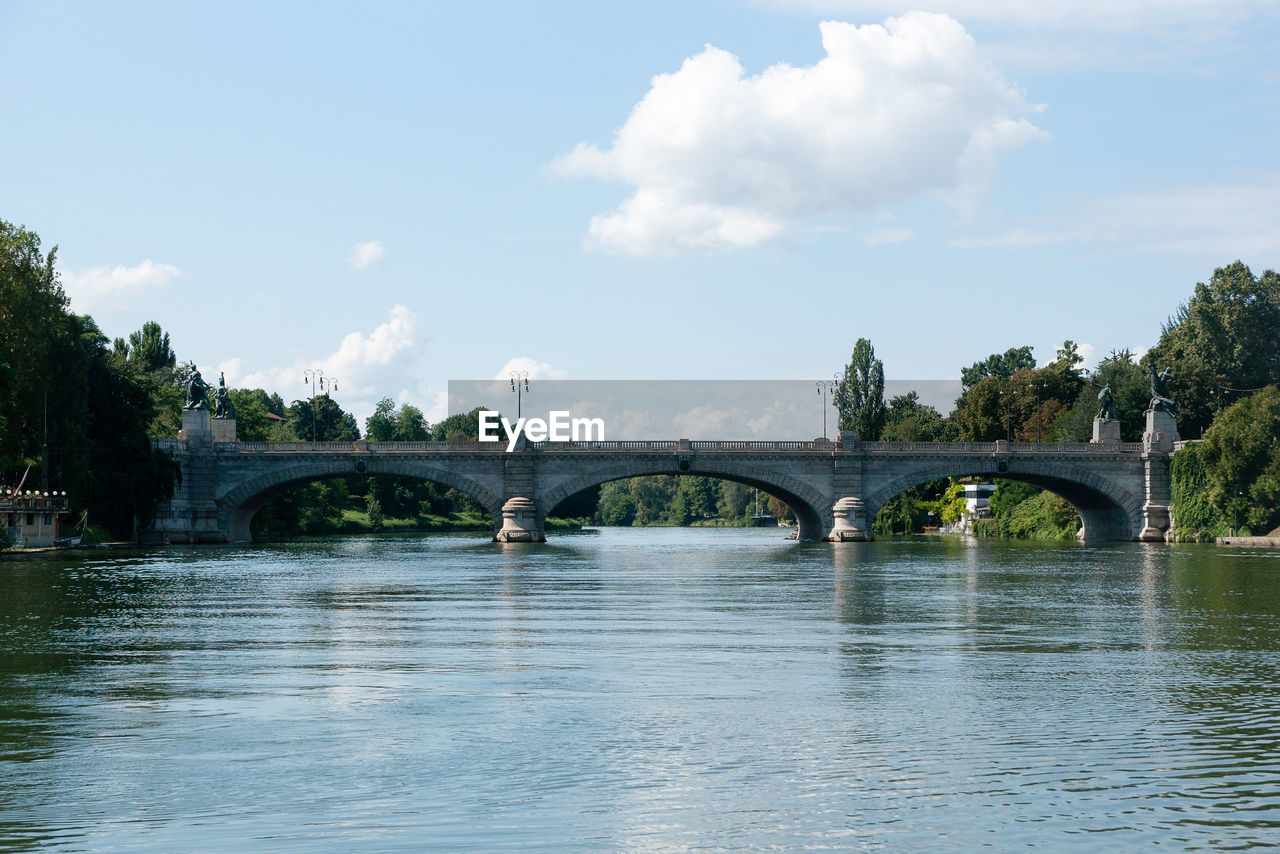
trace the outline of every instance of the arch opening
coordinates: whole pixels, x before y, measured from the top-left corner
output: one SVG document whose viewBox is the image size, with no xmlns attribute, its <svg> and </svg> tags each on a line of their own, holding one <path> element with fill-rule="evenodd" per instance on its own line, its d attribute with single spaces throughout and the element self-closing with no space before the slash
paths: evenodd
<svg viewBox="0 0 1280 854">
<path fill-rule="evenodd" d="M 1062 499 L 1075 511 L 1080 523 L 1076 538 L 1081 541 L 1123 541 L 1136 540 L 1142 528 L 1142 503 L 1140 499 L 1092 472 L 1082 471 L 1069 477 L 1042 472 L 1012 469 L 1000 470 L 998 461 L 993 460 L 989 465 L 951 467 L 933 466 L 899 478 L 879 488 L 866 498 L 868 519 L 872 518 L 892 499 L 910 489 L 943 478 L 975 477 L 985 480 L 1005 480 L 1025 483 L 1044 490 Z"/>
<path fill-rule="evenodd" d="M 699 496 L 696 481 L 706 481 L 759 491 L 761 506 L 767 506 L 768 496 L 776 499 L 774 510 L 784 508 L 796 525 L 799 540 L 822 540 L 831 527 L 831 509 L 826 498 L 801 482 L 781 473 L 737 470 L 697 463 L 690 460 L 671 460 L 643 466 L 630 465 L 626 471 L 595 470 L 564 481 L 549 491 L 538 504 L 543 518 L 563 512 L 562 508 L 583 500 L 582 496 L 598 490 L 604 502 L 611 499 L 610 485 L 638 479 L 664 476 L 674 479 L 674 490 L 683 494 L 656 498 L 676 503 L 676 514 L 688 509 L 694 517 L 706 515 L 707 496 Z M 625 508 L 600 506 L 599 513 L 604 524 L 632 523 L 636 515 L 628 515 Z M 739 493 L 730 498 L 735 503 L 743 498 Z M 716 507 L 717 515 L 726 508 Z M 680 468 L 680 462 L 687 463 L 687 468 Z M 754 493 L 750 497 L 754 511 Z"/>
<path fill-rule="evenodd" d="M 364 469 L 343 467 L 341 471 L 330 465 L 298 465 L 272 469 L 242 482 L 218 501 L 219 513 L 225 517 L 230 542 L 252 542 L 260 525 L 254 525 L 255 516 L 270 502 L 281 503 L 280 499 L 299 489 L 314 485 L 327 487 L 337 492 L 336 501 L 351 508 L 353 495 L 367 501 L 368 492 L 385 483 L 406 482 L 428 486 L 418 498 L 431 502 L 446 502 L 479 511 L 490 525 L 501 524 L 501 501 L 478 483 L 444 470 L 400 471 L 365 464 Z M 333 515 L 335 501 L 331 500 L 327 506 L 309 507 L 309 512 L 327 512 Z M 402 494 L 400 500 L 410 500 Z"/>
</svg>

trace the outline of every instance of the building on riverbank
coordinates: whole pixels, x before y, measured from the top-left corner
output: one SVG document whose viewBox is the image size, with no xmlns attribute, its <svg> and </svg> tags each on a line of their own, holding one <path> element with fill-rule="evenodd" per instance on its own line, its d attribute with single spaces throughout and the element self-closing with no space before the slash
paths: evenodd
<svg viewBox="0 0 1280 854">
<path fill-rule="evenodd" d="M 36 548 L 52 546 L 61 537 L 63 523 L 69 512 L 66 493 L 28 491 L 20 494 L 15 492 L 0 498 L 0 519 L 4 520 L 9 541 L 13 545 L 20 548 Z"/>
</svg>

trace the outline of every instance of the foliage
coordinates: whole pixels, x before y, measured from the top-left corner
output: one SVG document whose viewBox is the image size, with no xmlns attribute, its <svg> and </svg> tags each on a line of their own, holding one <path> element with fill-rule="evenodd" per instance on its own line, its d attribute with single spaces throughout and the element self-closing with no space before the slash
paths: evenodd
<svg viewBox="0 0 1280 854">
<path fill-rule="evenodd" d="M 1229 521 L 1209 502 L 1210 478 L 1204 458 L 1204 448 L 1202 443 L 1192 443 L 1184 446 L 1173 455 L 1170 466 L 1171 483 L 1171 508 L 1174 533 L 1177 538 L 1197 540 L 1227 535 L 1229 531 Z"/>
<path fill-rule="evenodd" d="M 944 478 L 910 488 L 889 500 L 878 510 L 872 522 L 873 533 L 885 535 L 918 533 L 930 524 L 929 512 L 933 511 L 936 519 L 939 509 L 939 500 L 952 481 Z"/>
<path fill-rule="evenodd" d="M 327 393 L 310 400 L 294 400 L 286 411 L 285 416 L 291 430 L 304 441 L 356 441 L 361 437 L 354 416 L 345 412 Z"/>
<path fill-rule="evenodd" d="M 369 529 L 377 533 L 382 530 L 384 526 L 384 518 L 381 505 L 376 496 L 371 491 L 366 498 L 366 510 Z"/>
<path fill-rule="evenodd" d="M 1280 522 L 1280 388 L 1271 386 L 1242 399 L 1219 414 L 1206 433 L 1200 451 L 1208 481 L 1208 501 L 1237 529 L 1247 528 L 1258 533 L 1267 533 Z"/>
<path fill-rule="evenodd" d="M 1127 442 L 1140 442 L 1145 426 L 1145 413 L 1150 397 L 1147 373 L 1137 362 L 1128 350 L 1114 350 L 1100 362 L 1089 379 L 1097 386 L 1109 386 L 1112 392 L 1113 402 L 1121 427 L 1121 440 Z M 1099 408 L 1099 389 L 1089 385 L 1082 385 L 1076 402 L 1068 414 L 1059 420 L 1049 435 L 1053 441 L 1090 441 L 1092 437 L 1092 425 Z"/>
<path fill-rule="evenodd" d="M 974 521 L 973 535 L 984 537 L 1006 537 L 1030 539 L 1071 540 L 1075 538 L 1080 526 L 1079 516 L 1068 502 L 1054 494 L 1028 484 L 1002 479 L 996 479 L 997 488 L 991 499 L 991 518 Z"/>
<path fill-rule="evenodd" d="M 897 396 L 889 400 L 887 409 L 885 426 L 881 438 L 886 441 L 932 442 L 953 440 L 958 432 L 956 427 L 943 418 L 937 410 L 930 406 L 920 403 L 916 391 L 911 391 L 904 395 Z"/>
<path fill-rule="evenodd" d="M 881 436 L 886 421 L 886 408 L 883 394 L 884 386 L 883 363 L 875 357 L 871 342 L 867 339 L 858 338 L 850 362 L 845 368 L 834 395 L 834 403 L 839 415 L 839 430 L 853 430 L 862 441 L 877 441 Z"/>
<path fill-rule="evenodd" d="M 397 410 L 391 398 L 384 398 L 378 402 L 373 414 L 366 419 L 366 438 L 370 441 L 382 442 L 391 441 L 425 441 L 431 438 L 431 430 L 425 419 L 421 410 L 407 403 L 402 404 Z"/>
<path fill-rule="evenodd" d="M 1005 380 L 996 376 L 987 376 L 977 381 L 974 386 L 962 394 L 950 419 L 961 441 L 994 441 L 1006 437 L 1011 431 L 1009 420 L 1010 416 L 1005 404 Z"/>
<path fill-rule="evenodd" d="M 1240 260 L 1214 271 L 1209 283 L 1197 283 L 1191 298 L 1165 324 L 1158 342 L 1143 360 L 1144 367 L 1150 364 L 1158 371 L 1168 368 L 1173 372 L 1168 386 L 1179 407 L 1179 429 L 1184 437 L 1196 437 L 1209 426 L 1216 411 L 1240 397 L 1235 389 L 1254 390 L 1280 381 L 1280 275 L 1269 269 L 1258 277 Z"/>
<path fill-rule="evenodd" d="M 1085 383 L 1077 367 L 1080 361 L 1076 345 L 1066 340 L 1054 361 L 1039 369 L 1021 367 L 1006 377 L 992 374 L 980 379 L 961 396 L 951 419 L 960 438 L 966 441 L 994 441 L 1004 438 L 1020 441 L 1040 441 L 1053 439 L 1054 427 L 1078 402 Z M 1021 353 L 1012 350 L 1004 355 Z"/>
<path fill-rule="evenodd" d="M 1034 368 L 1035 362 L 1031 345 L 1018 348 L 1011 348 L 1002 354 L 993 354 L 967 368 L 961 368 L 961 380 L 963 391 L 967 392 L 985 378 L 992 377 L 999 379 L 1007 379 L 1020 370 Z"/>
<path fill-rule="evenodd" d="M 608 482 L 601 487 L 595 517 L 600 523 L 608 526 L 687 525 L 715 520 L 716 524 L 749 525 L 755 513 L 755 490 L 744 485 L 715 478 L 685 475 L 678 477 L 661 475 L 638 477 Z M 794 519 L 794 514 L 783 501 L 762 491 L 759 496 L 761 511 L 780 519 Z"/>
<path fill-rule="evenodd" d="M 70 494 L 73 510 L 89 509 L 92 517 L 119 539 L 132 535 L 136 526 L 150 521 L 157 502 L 168 495 L 173 486 L 174 466 L 165 455 L 152 452 L 147 431 L 157 412 L 145 365 L 122 359 L 90 317 L 71 313 L 55 272 L 56 249 L 43 256 L 38 235 L 0 220 L 0 363 L 0 478 L 17 480 L 29 462 L 37 467 L 33 475 Z"/>
<path fill-rule="evenodd" d="M 449 416 L 433 426 L 430 437 L 432 441 L 477 441 L 479 434 L 479 414 L 484 407 L 477 407 L 466 413 L 459 413 Z M 504 442 L 507 437 L 506 430 L 499 425 L 497 433 Z"/>
</svg>

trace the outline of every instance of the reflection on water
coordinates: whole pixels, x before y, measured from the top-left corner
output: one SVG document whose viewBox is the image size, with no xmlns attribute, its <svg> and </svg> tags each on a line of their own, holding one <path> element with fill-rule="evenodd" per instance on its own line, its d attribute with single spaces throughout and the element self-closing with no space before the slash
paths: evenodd
<svg viewBox="0 0 1280 854">
<path fill-rule="evenodd" d="M 547 546 L 480 544 L 472 537 L 354 539 L 261 548 L 0 561 L 0 851 L 514 850 L 967 849 L 978 845 L 1135 848 L 1159 841 L 1179 850 L 1264 846 L 1280 843 L 1280 554 L 1186 546 L 1017 544 L 940 538 L 826 545 L 783 542 L 774 530 L 646 530 L 562 537 Z"/>
</svg>

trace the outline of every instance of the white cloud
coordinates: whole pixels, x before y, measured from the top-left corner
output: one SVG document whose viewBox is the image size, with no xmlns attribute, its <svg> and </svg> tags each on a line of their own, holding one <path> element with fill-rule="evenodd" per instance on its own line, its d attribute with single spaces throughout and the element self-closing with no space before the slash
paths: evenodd
<svg viewBox="0 0 1280 854">
<path fill-rule="evenodd" d="M 1280 175 L 1266 175 L 1248 183 L 1187 186 L 1102 197 L 1082 203 L 1077 209 L 1041 222 L 1039 229 L 1022 226 L 987 236 L 956 238 L 949 244 L 959 248 L 988 248 L 1031 247 L 1054 243 L 1082 243 L 1104 245 L 1125 253 L 1153 253 L 1189 255 L 1216 264 L 1236 258 L 1273 259 L 1280 251 Z"/>
<path fill-rule="evenodd" d="M 270 392 L 278 392 L 287 402 L 309 396 L 311 388 L 303 383 L 305 369 L 320 369 L 328 379 L 337 381 L 337 389 L 333 396 L 345 410 L 354 414 L 363 429 L 363 419 L 371 414 L 378 400 L 385 396 L 402 401 L 413 398 L 416 405 L 422 406 L 421 400 L 432 399 L 432 412 L 441 409 L 440 395 L 421 385 L 414 372 L 414 356 L 419 320 L 413 311 L 397 304 L 390 311 L 388 320 L 374 328 L 368 335 L 353 331 L 345 336 L 334 351 L 326 355 L 298 358 L 292 365 L 255 368 L 242 358 L 231 358 L 220 363 L 212 373 L 225 372 L 229 387 L 262 388 Z"/>
<path fill-rule="evenodd" d="M 774 5 L 802 10 L 810 13 L 873 17 L 917 11 L 945 13 L 965 22 L 988 22 L 1004 26 L 1041 30 L 1106 31 L 1149 31 L 1155 28 L 1178 26 L 1211 26 L 1240 21 L 1275 8 L 1274 0 L 1071 0 L 1067 2 L 1028 2 L 1024 0 L 776 0 Z"/>
<path fill-rule="evenodd" d="M 878 25 L 856 26 L 829 20 L 819 25 L 826 56 L 810 67 L 777 64 L 749 77 L 735 56 L 712 46 L 685 61 L 677 72 L 658 75 L 606 151 L 585 142 L 553 163 L 552 171 L 567 177 L 592 177 L 633 185 L 636 191 L 615 210 L 591 218 L 590 242 L 607 251 L 636 254 L 752 246 L 780 235 L 793 223 L 818 215 L 874 214 L 897 202 L 921 194 L 935 194 L 955 201 L 972 198 L 983 186 L 999 152 L 1045 135 L 1024 117 L 1036 109 L 984 61 L 973 38 L 949 16 L 912 12 Z"/>
<path fill-rule="evenodd" d="M 567 371 L 553 368 L 550 364 L 538 362 L 528 356 L 521 356 L 510 359 L 494 376 L 494 380 L 509 380 L 511 372 L 527 371 L 529 380 L 562 380 L 567 378 Z"/>
<path fill-rule="evenodd" d="M 177 266 L 156 263 L 148 259 L 132 267 L 120 265 L 114 267 L 100 266 L 77 272 L 70 270 L 60 270 L 60 277 L 64 290 L 79 311 L 89 311 L 107 303 L 130 298 L 146 292 L 162 288 L 182 273 Z"/>
<path fill-rule="evenodd" d="M 381 265 L 385 258 L 385 248 L 382 242 L 377 240 L 367 242 L 357 243 L 352 246 L 350 254 L 350 267 L 353 271 Z"/>
</svg>

